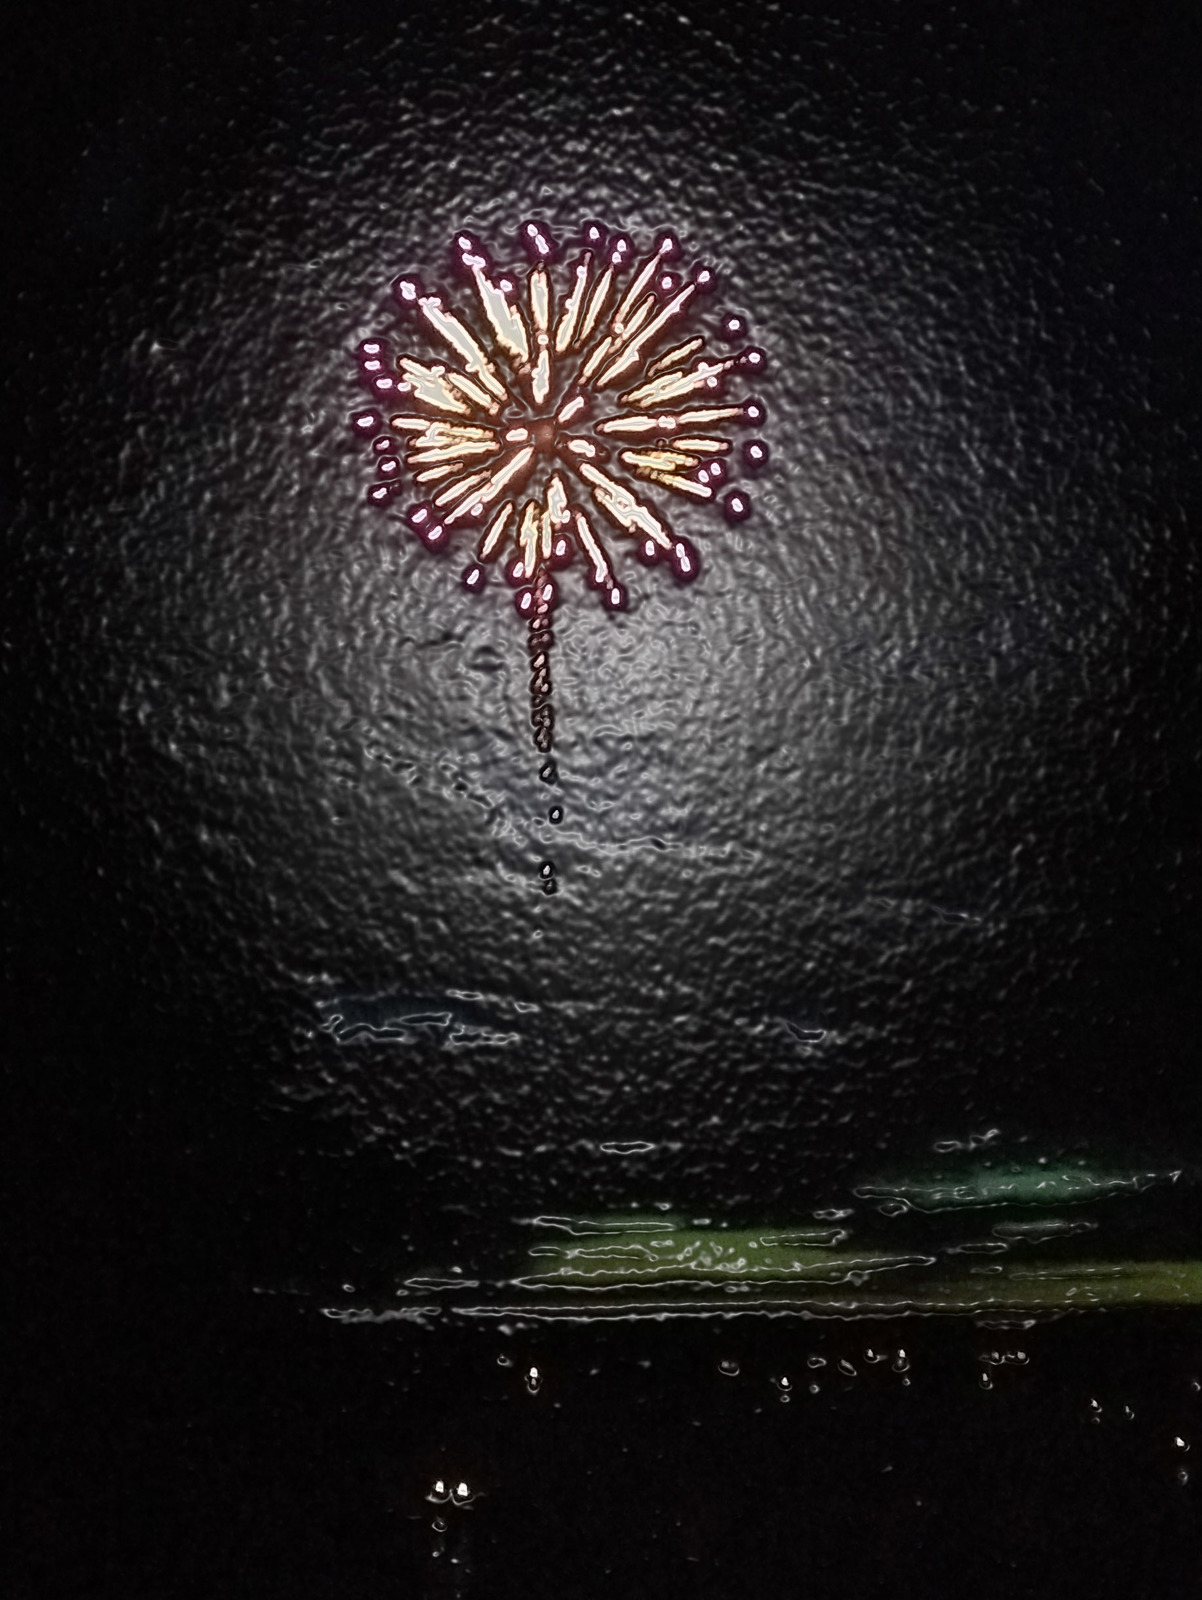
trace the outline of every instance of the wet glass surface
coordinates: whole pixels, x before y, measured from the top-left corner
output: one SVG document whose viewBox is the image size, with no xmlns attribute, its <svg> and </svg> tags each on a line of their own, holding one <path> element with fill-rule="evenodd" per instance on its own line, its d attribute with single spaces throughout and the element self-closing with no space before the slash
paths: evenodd
<svg viewBox="0 0 1202 1600">
<path fill-rule="evenodd" d="M 28 1343 L 17 1455 L 25 1591 L 334 1594 L 353 1577 L 411 1593 L 750 1594 L 782 1581 L 832 1593 L 930 1593 L 945 1554 L 978 1593 L 1041 1594 L 1089 1578 L 1098 1594 L 1191 1572 L 1198 1324 L 1187 1309 L 1022 1325 L 714 1317 L 600 1324 L 458 1315 L 452 1272 L 483 1285 L 477 1304 L 509 1309 L 534 1219 L 663 1216 L 748 1238 L 848 1224 L 852 1241 L 953 1265 L 987 1282 L 998 1257 L 1126 1265 L 1197 1258 L 1199 794 L 1200 29 L 1191 14 L 1122 6 L 1063 22 L 1030 5 L 912 11 L 524 5 L 353 15 L 341 9 L 38 14 L 14 40 L 5 458 L 9 1135 Z M 594 216 L 643 240 L 671 227 L 766 353 L 767 466 L 746 522 L 680 512 L 704 570 L 688 589 L 620 559 L 630 607 L 608 616 L 569 568 L 556 618 L 556 786 L 538 781 L 522 627 L 503 588 L 464 593 L 465 548 L 437 555 L 366 501 L 356 348 L 398 324 L 388 285 L 404 270 L 452 284 L 451 241 L 466 227 L 500 247 L 533 214 L 565 232 Z M 984 1219 L 972 1195 L 1041 1167 L 1071 1181 L 1166 1180 L 1111 1196 L 1009 1195 Z M 380 1320 L 408 1279 L 440 1281 L 437 1317 Z M 954 1227 L 929 1197 L 960 1184 Z M 1094 1231 L 1031 1238 L 1068 1218 Z"/>
</svg>

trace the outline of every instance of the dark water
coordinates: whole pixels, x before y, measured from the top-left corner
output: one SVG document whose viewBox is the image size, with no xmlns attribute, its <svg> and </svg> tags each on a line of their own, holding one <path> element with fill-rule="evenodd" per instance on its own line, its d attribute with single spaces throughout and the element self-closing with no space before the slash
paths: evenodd
<svg viewBox="0 0 1202 1600">
<path fill-rule="evenodd" d="M 13 1454 L 20 1594 L 544 1594 L 753 1595 L 780 1583 L 821 1593 L 1187 1593 L 1196 1573 L 1195 1489 L 1179 1475 L 1196 1420 L 1197 1322 L 1139 1313 L 1035 1329 L 1029 1363 L 981 1390 L 989 1334 L 971 1326 L 666 1325 L 497 1332 L 331 1323 L 317 1292 L 402 1259 L 418 1267 L 495 1257 L 519 1215 L 659 1204 L 748 1220 L 829 1209 L 879 1172 L 927 1168 L 935 1145 L 991 1132 L 1007 1155 L 1193 1170 L 1199 1130 L 1199 373 L 1202 369 L 1202 33 L 1192 8 L 1116 5 L 1057 19 L 1041 7 L 527 6 L 398 9 L 38 8 L 11 41 L 7 106 L 6 616 L 7 1120 L 20 1322 L 28 1336 Z M 532 213 L 561 228 L 596 215 L 645 239 L 665 225 L 713 264 L 771 366 L 762 386 L 774 459 L 747 524 L 682 518 L 706 569 L 687 591 L 629 564 L 630 610 L 610 617 L 569 581 L 556 626 L 557 826 L 530 747 L 524 638 L 507 597 L 464 595 L 457 572 L 364 504 L 354 347 L 390 325 L 388 282 L 408 268 L 437 279 L 457 228 L 501 242 Z M 858 1376 L 782 1406 L 777 1378 L 821 1350 Z M 914 1350 L 910 1388 L 867 1363 L 873 1341 Z M 422 1500 L 440 1472 L 482 1487 L 468 1509 Z M 1150 1225 L 1188 1252 L 1193 1224 L 1159 1211 Z M 560 893 L 541 894 L 536 865 L 553 851 Z"/>
</svg>

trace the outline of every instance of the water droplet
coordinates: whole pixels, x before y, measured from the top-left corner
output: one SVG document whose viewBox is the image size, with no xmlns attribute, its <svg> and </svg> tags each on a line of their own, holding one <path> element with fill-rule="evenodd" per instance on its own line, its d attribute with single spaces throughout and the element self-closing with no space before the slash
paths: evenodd
<svg viewBox="0 0 1202 1600">
<path fill-rule="evenodd" d="M 541 781 L 548 784 L 554 784 L 558 782 L 558 776 L 557 767 L 554 761 L 546 761 L 540 769 L 538 775 Z"/>
<path fill-rule="evenodd" d="M 541 1372 L 537 1365 L 531 1365 L 525 1375 L 525 1383 L 528 1390 L 531 1394 L 537 1393 L 540 1389 L 543 1381 Z"/>
<path fill-rule="evenodd" d="M 557 805 L 551 807 L 548 813 L 548 820 L 554 824 L 558 824 L 562 822 L 564 814 L 563 808 Z"/>
<path fill-rule="evenodd" d="M 549 861 L 545 861 L 540 866 L 539 870 L 541 878 L 548 879 L 554 877 L 555 873 L 555 869 L 553 863 Z"/>
</svg>

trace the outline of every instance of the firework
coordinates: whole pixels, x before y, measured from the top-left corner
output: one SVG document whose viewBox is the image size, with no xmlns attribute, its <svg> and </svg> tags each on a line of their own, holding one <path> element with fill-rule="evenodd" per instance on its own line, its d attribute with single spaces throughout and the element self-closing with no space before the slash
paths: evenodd
<svg viewBox="0 0 1202 1600">
<path fill-rule="evenodd" d="M 705 266 L 686 277 L 673 268 L 679 243 L 666 233 L 640 261 L 629 239 L 588 225 L 577 248 L 561 256 L 546 229 L 531 221 L 520 232 L 530 260 L 523 271 L 499 271 L 474 236 L 459 234 L 454 249 L 473 309 L 462 313 L 409 274 L 394 283 L 397 301 L 423 325 L 437 356 L 393 355 L 383 337 L 366 340 L 359 349 L 361 371 L 382 409 L 358 413 L 353 426 L 372 441 L 377 475 L 367 498 L 387 507 L 409 482 L 418 495 L 403 515 L 418 539 L 436 551 L 462 530 L 474 529 L 475 551 L 462 580 L 471 591 L 483 589 L 489 567 L 501 566 L 528 626 L 534 740 L 544 754 L 552 745 L 549 658 L 557 571 L 577 559 L 608 610 L 622 609 L 628 597 L 610 549 L 614 533 L 649 564 L 665 562 L 682 582 L 695 578 L 701 563 L 692 541 L 673 530 L 669 509 L 673 498 L 690 507 L 718 506 L 732 523 L 749 515 L 752 501 L 743 487 L 727 487 L 735 458 L 731 435 L 736 427 L 757 427 L 764 415 L 760 401 L 730 394 L 731 380 L 763 370 L 763 351 L 740 345 L 747 330 L 737 314 L 704 317 L 700 308 L 715 282 Z M 743 444 L 741 463 L 751 473 L 767 463 L 768 445 L 755 438 Z"/>
</svg>

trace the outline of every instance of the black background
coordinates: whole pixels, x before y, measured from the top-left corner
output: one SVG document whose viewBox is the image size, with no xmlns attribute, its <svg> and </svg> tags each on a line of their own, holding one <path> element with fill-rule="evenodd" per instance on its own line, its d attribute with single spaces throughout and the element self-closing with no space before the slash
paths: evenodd
<svg viewBox="0 0 1202 1600">
<path fill-rule="evenodd" d="M 6 41 L 6 719 L 6 1157 L 22 1348 L 11 1456 L 18 1594 L 627 1594 L 1188 1593 L 1195 1581 L 1194 1488 L 1188 1480 L 1198 1336 L 1190 1319 L 1125 1318 L 1034 1331 L 1030 1369 L 982 1391 L 986 1330 L 664 1326 L 510 1334 L 331 1324 L 316 1313 L 331 1285 L 382 1280 L 406 1263 L 500 1262 L 511 1218 L 538 1209 L 661 1203 L 760 1218 L 836 1203 L 877 1166 L 926 1162 L 934 1141 L 999 1127 L 1004 1149 L 1191 1166 L 1198 1130 L 1198 595 L 1202 25 L 1192 6 L 678 6 L 36 8 Z M 593 215 L 644 238 L 666 224 L 715 266 L 772 364 L 764 389 L 775 463 L 744 529 L 697 521 L 706 575 L 686 592 L 634 567 L 630 613 L 605 618 L 580 588 L 565 600 L 556 686 L 564 826 L 551 829 L 526 730 L 519 630 L 496 594 L 478 603 L 362 499 L 367 469 L 348 434 L 356 342 L 391 326 L 386 286 L 402 268 L 439 276 L 454 229 L 471 225 L 499 250 L 531 213 L 564 230 Z M 854 1360 L 878 1337 L 910 1348 L 912 1386 L 849 1383 L 783 1405 L 772 1379 L 820 1351 Z M 453 1016 L 395 1038 L 342 1042 L 326 1023 L 349 1003 Z M 443 1471 L 482 1489 L 435 1557 L 426 1488 Z M 563 891 L 540 896 L 535 866 L 553 848 Z M 547 1379 L 531 1397 L 519 1374 L 536 1357 Z"/>
</svg>

